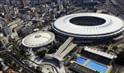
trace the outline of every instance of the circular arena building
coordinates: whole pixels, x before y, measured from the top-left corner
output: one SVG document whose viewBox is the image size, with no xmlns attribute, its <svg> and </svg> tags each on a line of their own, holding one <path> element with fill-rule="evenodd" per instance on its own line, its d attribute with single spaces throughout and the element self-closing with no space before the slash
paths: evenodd
<svg viewBox="0 0 124 73">
<path fill-rule="evenodd" d="M 110 15 L 106 14 L 94 13 L 76 13 L 78 14 L 73 14 L 65 16 L 62 17 L 55 21 L 55 22 L 52 27 L 56 32 L 66 36 L 71 36 L 77 38 L 83 39 L 85 41 L 95 41 L 93 40 L 98 41 L 107 40 L 108 42 L 108 38 L 110 40 L 116 40 L 122 38 L 121 34 L 122 35 L 123 34 L 124 24 L 123 20 L 120 19 L 120 18 Z"/>
<path fill-rule="evenodd" d="M 37 31 L 39 32 L 35 32 L 26 36 L 22 41 L 22 43 L 25 47 L 34 48 L 45 46 L 53 42 L 55 38 L 55 36 L 52 32 L 44 31 Z"/>
</svg>

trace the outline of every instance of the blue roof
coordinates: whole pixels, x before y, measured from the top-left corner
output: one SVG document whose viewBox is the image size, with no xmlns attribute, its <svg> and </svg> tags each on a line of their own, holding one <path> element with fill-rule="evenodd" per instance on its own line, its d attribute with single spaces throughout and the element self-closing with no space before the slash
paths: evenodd
<svg viewBox="0 0 124 73">
<path fill-rule="evenodd" d="M 76 60 L 77 63 L 82 65 L 86 60 L 85 58 L 80 57 L 79 56 Z"/>
<path fill-rule="evenodd" d="M 93 70 L 97 71 L 101 73 L 106 73 L 107 69 L 107 66 L 97 63 L 95 61 L 91 61 L 85 66 Z"/>
</svg>

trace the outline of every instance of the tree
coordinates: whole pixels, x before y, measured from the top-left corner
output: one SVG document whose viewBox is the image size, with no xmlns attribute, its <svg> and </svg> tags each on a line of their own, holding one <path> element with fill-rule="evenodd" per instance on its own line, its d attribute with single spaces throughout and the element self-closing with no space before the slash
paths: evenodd
<svg viewBox="0 0 124 73">
<path fill-rule="evenodd" d="M 44 51 L 40 51 L 36 52 L 36 54 L 39 58 L 43 58 L 45 56 L 46 50 L 42 50 Z"/>
<path fill-rule="evenodd" d="M 120 65 L 124 65 L 124 50 L 122 51 L 117 55 L 118 57 L 115 61 L 116 63 Z"/>
</svg>

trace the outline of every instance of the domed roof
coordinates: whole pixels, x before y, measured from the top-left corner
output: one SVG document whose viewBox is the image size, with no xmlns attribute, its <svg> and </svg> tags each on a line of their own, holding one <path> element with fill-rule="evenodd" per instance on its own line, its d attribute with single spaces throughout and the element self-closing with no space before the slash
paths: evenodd
<svg viewBox="0 0 124 73">
<path fill-rule="evenodd" d="M 55 36 L 52 32 L 44 31 L 37 31 L 39 32 L 35 32 L 31 34 L 30 34 L 27 36 L 22 40 L 22 44 L 27 47 L 41 47 L 47 45 L 52 42 L 54 41 L 55 37 Z"/>
</svg>

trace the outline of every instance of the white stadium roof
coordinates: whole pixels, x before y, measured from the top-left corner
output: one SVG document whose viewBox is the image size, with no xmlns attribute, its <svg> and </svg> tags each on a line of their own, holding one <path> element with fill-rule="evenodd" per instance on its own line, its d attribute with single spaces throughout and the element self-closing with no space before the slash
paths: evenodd
<svg viewBox="0 0 124 73">
<path fill-rule="evenodd" d="M 22 44 L 27 47 L 35 48 L 36 47 L 41 47 L 49 44 L 54 41 L 55 37 L 56 36 L 52 33 L 47 31 L 40 31 L 30 34 L 27 36 L 22 40 Z"/>
<path fill-rule="evenodd" d="M 62 17 L 55 21 L 54 26 L 53 24 L 53 29 L 62 34 L 69 35 L 67 36 L 82 37 L 102 37 L 114 35 L 119 33 L 123 31 L 124 24 L 123 20 L 120 19 L 120 18 L 110 15 L 106 14 L 94 13 L 76 13 L 78 14 L 73 14 Z"/>
</svg>

